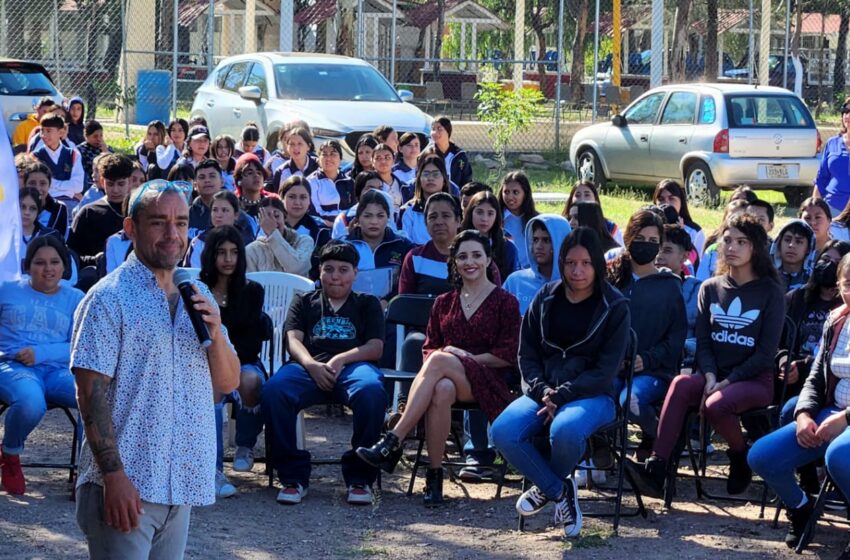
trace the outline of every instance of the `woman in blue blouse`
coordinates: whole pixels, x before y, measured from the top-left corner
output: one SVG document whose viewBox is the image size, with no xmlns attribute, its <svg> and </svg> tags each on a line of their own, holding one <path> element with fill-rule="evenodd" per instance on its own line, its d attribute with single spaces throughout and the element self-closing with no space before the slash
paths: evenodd
<svg viewBox="0 0 850 560">
<path fill-rule="evenodd" d="M 830 207 L 833 216 L 839 216 L 850 200 L 850 150 L 848 150 L 850 122 L 850 97 L 847 97 L 841 107 L 841 126 L 840 133 L 827 141 L 825 146 L 815 182 L 815 195 L 825 199 Z"/>
<path fill-rule="evenodd" d="M 30 278 L 0 284 L 0 400 L 10 406 L 5 416 L 5 428 L 0 456 L 0 484 L 8 494 L 25 494 L 26 485 L 19 458 L 27 437 L 43 418 L 49 403 L 76 409 L 74 378 L 69 370 L 70 354 L 70 342 L 74 312 L 84 296 L 81 291 L 60 283 L 64 272 L 69 266 L 69 255 L 62 241 L 50 234 L 30 240 L 23 265 Z"/>
</svg>

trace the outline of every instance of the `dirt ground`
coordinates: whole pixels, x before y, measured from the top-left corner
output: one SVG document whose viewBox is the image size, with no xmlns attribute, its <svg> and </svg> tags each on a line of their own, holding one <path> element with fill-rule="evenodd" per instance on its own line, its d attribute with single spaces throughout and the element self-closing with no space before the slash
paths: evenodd
<svg viewBox="0 0 850 560">
<path fill-rule="evenodd" d="M 308 496 L 300 506 L 280 506 L 275 501 L 276 490 L 268 489 L 260 462 L 252 473 L 227 473 L 240 493 L 211 507 L 194 508 L 186 557 L 226 559 L 387 558 L 471 559 L 558 558 L 622 559 L 626 558 L 731 559 L 799 558 L 783 546 L 784 516 L 777 530 L 770 526 L 774 508 L 768 508 L 767 520 L 758 520 L 758 505 L 696 500 L 692 481 L 681 479 L 672 509 L 664 512 L 660 500 L 647 499 L 649 518 L 623 518 L 618 536 L 613 535 L 611 519 L 586 518 L 581 539 L 571 541 L 562 540 L 559 528 L 551 527 L 551 509 L 530 520 L 525 532 L 517 532 L 514 505 L 520 484 L 516 476 L 511 477 L 500 500 L 494 499 L 495 484 L 446 484 L 447 505 L 428 511 L 421 505 L 421 480 L 411 498 L 405 495 L 410 469 L 400 467 L 394 475 L 386 476 L 372 508 L 347 506 L 338 466 L 315 466 Z M 20 499 L 0 492 L 0 558 L 86 558 L 86 546 L 76 523 L 66 471 L 27 468 L 28 494 Z M 323 409 L 312 410 L 307 421 L 308 447 L 320 458 L 338 458 L 350 436 L 350 417 L 327 417 Z M 68 423 L 60 411 L 52 411 L 29 439 L 26 460 L 56 461 L 64 458 L 70 446 Z M 836 558 L 849 538 L 845 525 L 822 521 L 815 540 L 803 557 Z M 592 504 L 582 502 L 583 512 L 610 511 L 610 502 Z M 750 495 L 757 504 L 760 486 L 755 485 Z M 633 497 L 627 496 L 624 507 L 634 506 Z M 722 493 L 722 482 L 710 486 Z M 582 499 L 594 494 L 582 490 Z"/>
</svg>

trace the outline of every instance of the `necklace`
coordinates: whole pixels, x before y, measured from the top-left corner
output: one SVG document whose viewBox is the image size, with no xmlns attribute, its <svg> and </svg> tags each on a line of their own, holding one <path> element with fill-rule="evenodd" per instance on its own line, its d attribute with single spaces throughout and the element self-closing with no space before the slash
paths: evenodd
<svg viewBox="0 0 850 560">
<path fill-rule="evenodd" d="M 474 306 L 478 304 L 481 298 L 482 294 L 486 293 L 486 288 L 475 294 L 471 294 L 468 292 L 463 292 L 463 297 L 467 299 L 463 303 L 464 308 L 467 310 L 471 310 Z"/>
<path fill-rule="evenodd" d="M 228 303 L 228 296 L 226 292 L 223 294 L 216 290 L 213 290 L 213 293 L 219 306 L 226 307 Z"/>
</svg>

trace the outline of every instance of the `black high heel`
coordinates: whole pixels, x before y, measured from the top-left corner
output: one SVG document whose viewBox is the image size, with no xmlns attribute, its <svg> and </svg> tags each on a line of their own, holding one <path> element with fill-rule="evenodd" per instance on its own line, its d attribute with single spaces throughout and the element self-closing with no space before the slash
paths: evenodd
<svg viewBox="0 0 850 560">
<path fill-rule="evenodd" d="M 401 443 L 396 435 L 392 432 L 387 432 L 379 441 L 369 448 L 359 447 L 355 450 L 356 455 L 363 461 L 374 467 L 378 467 L 388 473 L 392 473 L 401 458 L 403 450 Z"/>
</svg>

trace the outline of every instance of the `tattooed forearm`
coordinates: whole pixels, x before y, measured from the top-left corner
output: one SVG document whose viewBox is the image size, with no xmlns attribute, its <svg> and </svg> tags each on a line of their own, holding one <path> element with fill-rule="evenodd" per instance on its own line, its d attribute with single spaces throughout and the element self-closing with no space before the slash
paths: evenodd
<svg viewBox="0 0 850 560">
<path fill-rule="evenodd" d="M 84 370 L 75 372 L 77 378 L 79 407 L 88 441 L 93 455 L 102 473 L 106 474 L 122 470 L 123 467 L 115 439 L 111 413 L 111 406 L 107 399 L 107 392 L 112 380 L 106 376 L 93 372 Z"/>
</svg>

